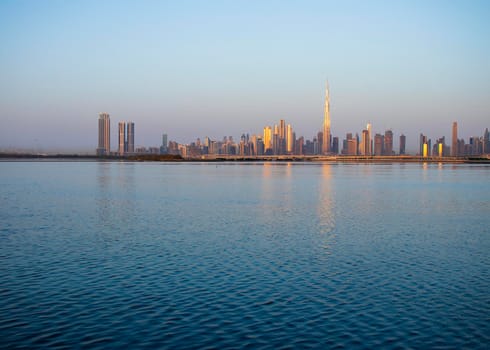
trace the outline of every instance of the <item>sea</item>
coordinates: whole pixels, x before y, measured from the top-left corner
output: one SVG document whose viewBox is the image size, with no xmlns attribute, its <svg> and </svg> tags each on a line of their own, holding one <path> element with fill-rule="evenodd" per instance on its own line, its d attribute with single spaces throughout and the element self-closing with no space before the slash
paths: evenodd
<svg viewBox="0 0 490 350">
<path fill-rule="evenodd" d="M 381 163 L 261 162 L 177 163 L 96 161 L 0 161 L 0 348 L 175 349 L 437 349 L 490 349 L 490 165 L 431 163 Z"/>
</svg>

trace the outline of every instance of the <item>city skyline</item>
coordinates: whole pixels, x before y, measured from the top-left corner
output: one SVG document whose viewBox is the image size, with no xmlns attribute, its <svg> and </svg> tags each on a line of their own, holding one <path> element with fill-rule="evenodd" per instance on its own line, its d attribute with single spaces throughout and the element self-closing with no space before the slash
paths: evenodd
<svg viewBox="0 0 490 350">
<path fill-rule="evenodd" d="M 418 151 L 418 136 L 421 132 L 433 139 L 452 133 L 451 122 L 458 121 L 460 138 L 468 139 L 481 134 L 490 115 L 490 60 L 489 25 L 490 4 L 486 2 L 420 2 L 394 3 L 386 1 L 339 3 L 324 1 L 307 1 L 300 4 L 281 2 L 132 3 L 128 2 L 11 2 L 0 2 L 0 35 L 4 48 L 0 57 L 0 69 L 3 77 L 0 83 L 0 149 L 18 148 L 93 151 L 97 126 L 93 122 L 94 112 L 107 111 L 118 120 L 133 120 L 138 126 L 136 145 L 159 145 L 162 130 L 179 142 L 189 142 L 197 135 L 217 138 L 262 130 L 264 123 L 284 119 L 297 128 L 296 133 L 308 138 L 317 133 L 325 111 L 322 101 L 325 78 L 330 82 L 331 115 L 336 117 L 330 133 L 341 137 L 349 132 L 361 132 L 367 123 L 372 123 L 373 135 L 389 129 L 407 136 L 407 152 Z M 110 147 L 115 149 L 118 139 L 113 127 Z"/>
<path fill-rule="evenodd" d="M 199 158 L 205 155 L 260 156 L 281 156 L 285 155 L 306 156 L 378 156 L 413 155 L 425 157 L 446 157 L 477 156 L 490 153 L 490 133 L 486 127 L 482 136 L 473 136 L 468 139 L 468 143 L 462 138 L 458 138 L 457 122 L 452 122 L 452 133 L 450 145 L 446 144 L 446 135 L 440 137 L 433 142 L 431 138 L 421 133 L 419 137 L 419 152 L 406 152 L 406 136 L 402 132 L 399 136 L 399 143 L 395 145 L 393 130 L 389 129 L 385 130 L 384 134 L 376 133 L 373 138 L 373 129 L 371 123 L 367 123 L 366 128 L 360 133 L 346 133 L 345 140 L 331 134 L 330 106 L 329 89 L 327 81 L 325 96 L 324 117 L 322 125 L 322 130 L 310 139 L 297 135 L 292 125 L 281 118 L 278 124 L 264 126 L 263 133 L 250 134 L 242 133 L 239 141 L 232 136 L 224 136 L 222 141 L 205 136 L 202 142 L 199 136 L 192 142 L 184 143 L 168 140 L 168 135 L 163 133 L 161 146 L 135 147 L 134 122 L 118 122 L 118 146 L 116 151 L 110 151 L 110 119 L 108 113 L 99 113 L 98 130 L 98 146 L 96 150 L 96 156 L 125 156 L 139 154 L 181 155 L 185 158 Z"/>
</svg>

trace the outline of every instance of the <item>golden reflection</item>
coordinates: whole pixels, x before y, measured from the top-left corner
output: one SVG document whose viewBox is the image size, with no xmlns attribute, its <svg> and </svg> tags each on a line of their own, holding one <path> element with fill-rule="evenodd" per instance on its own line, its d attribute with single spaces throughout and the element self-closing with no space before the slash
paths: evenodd
<svg viewBox="0 0 490 350">
<path fill-rule="evenodd" d="M 267 162 L 263 163 L 263 168 L 262 177 L 265 178 L 270 178 L 272 174 L 272 168 L 271 163 Z"/>
<path fill-rule="evenodd" d="M 318 206 L 317 210 L 318 214 L 321 232 L 325 234 L 331 232 L 335 226 L 335 223 L 333 211 L 334 197 L 333 199 L 332 170 L 332 164 L 322 164 L 321 174 L 318 197 Z M 328 239 L 327 244 L 328 246 Z"/>
<path fill-rule="evenodd" d="M 289 163 L 269 163 L 267 162 L 263 164 L 261 189 L 257 220 L 262 221 L 263 224 L 268 226 L 272 229 L 268 234 L 275 235 L 281 232 L 276 228 L 280 226 L 276 221 L 278 217 L 294 217 L 294 197 L 293 165 Z"/>
<path fill-rule="evenodd" d="M 428 180 L 428 167 L 429 167 L 427 162 L 423 162 L 422 165 L 422 178 L 424 182 Z"/>
</svg>

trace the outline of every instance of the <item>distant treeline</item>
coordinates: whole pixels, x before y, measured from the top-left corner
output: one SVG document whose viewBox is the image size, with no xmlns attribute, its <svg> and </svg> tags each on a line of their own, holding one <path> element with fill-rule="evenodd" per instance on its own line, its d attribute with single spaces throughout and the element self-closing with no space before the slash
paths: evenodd
<svg viewBox="0 0 490 350">
<path fill-rule="evenodd" d="M 132 161 L 181 161 L 184 159 L 179 155 L 157 155 L 147 154 L 127 156 L 108 155 L 108 156 L 85 155 L 75 154 L 42 154 L 20 153 L 0 153 L 0 159 L 60 159 L 83 160 L 119 160 L 123 161 L 127 160 Z"/>
</svg>

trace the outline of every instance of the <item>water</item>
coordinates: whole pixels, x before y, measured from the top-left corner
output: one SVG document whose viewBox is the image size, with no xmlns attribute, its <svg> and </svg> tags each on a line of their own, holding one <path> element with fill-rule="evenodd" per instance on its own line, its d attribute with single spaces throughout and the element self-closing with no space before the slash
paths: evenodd
<svg viewBox="0 0 490 350">
<path fill-rule="evenodd" d="M 78 347 L 89 348 L 373 348 L 489 348 L 490 342 L 490 166 L 423 164 L 253 164 L 231 163 L 178 164 L 94 162 L 0 162 L 0 348 Z"/>
</svg>

